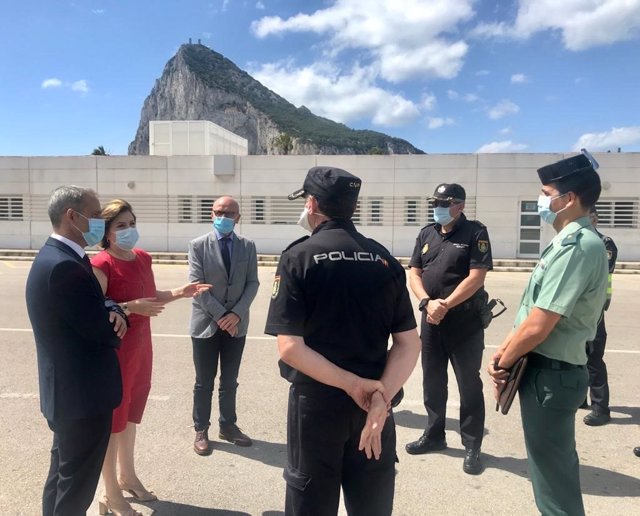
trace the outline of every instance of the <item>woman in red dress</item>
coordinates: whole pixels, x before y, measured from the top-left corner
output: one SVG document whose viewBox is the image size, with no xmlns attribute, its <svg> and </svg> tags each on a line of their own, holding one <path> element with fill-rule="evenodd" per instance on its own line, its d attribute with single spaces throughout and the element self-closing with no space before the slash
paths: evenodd
<svg viewBox="0 0 640 516">
<path fill-rule="evenodd" d="M 134 247 L 138 237 L 135 215 L 129 203 L 116 199 L 105 205 L 101 214 L 105 222 L 105 234 L 101 244 L 103 250 L 92 258 L 93 270 L 106 296 L 119 303 L 129 318 L 130 325 L 118 351 L 123 387 L 123 398 L 119 407 L 114 410 L 111 435 L 102 471 L 106 491 L 99 501 L 100 514 L 105 514 L 109 510 L 118 516 L 138 516 L 121 492 L 126 490 L 136 501 L 152 501 L 158 499 L 153 492 L 147 490 L 137 476 L 134 465 L 134 452 L 136 427 L 141 421 L 151 385 L 152 353 L 150 318 L 162 312 L 165 304 L 180 298 L 191 298 L 209 289 L 211 285 L 192 283 L 170 290 L 156 290 L 151 264 L 151 256 L 143 250 Z"/>
</svg>

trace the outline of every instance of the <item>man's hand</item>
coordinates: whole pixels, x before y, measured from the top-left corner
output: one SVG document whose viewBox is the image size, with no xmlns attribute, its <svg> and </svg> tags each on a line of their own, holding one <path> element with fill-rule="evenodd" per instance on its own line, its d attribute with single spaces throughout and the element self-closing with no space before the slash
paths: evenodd
<svg viewBox="0 0 640 516">
<path fill-rule="evenodd" d="M 496 367 L 502 355 L 502 351 L 497 351 L 491 358 L 487 368 L 487 372 L 491 377 L 493 385 L 494 397 L 497 402 L 500 394 L 504 388 L 507 379 L 509 375 L 509 371 L 500 368 L 496 369 Z"/>
<path fill-rule="evenodd" d="M 387 403 L 381 393 L 377 391 L 371 395 L 371 401 L 365 425 L 362 431 L 358 449 L 366 454 L 368 459 L 374 458 L 378 461 L 382 452 L 381 439 L 381 435 L 388 413 Z"/>
<path fill-rule="evenodd" d="M 109 320 L 113 325 L 113 329 L 117 336 L 121 339 L 125 334 L 127 330 L 127 324 L 126 320 L 122 317 L 115 311 L 109 311 Z"/>
<path fill-rule="evenodd" d="M 425 313 L 426 311 L 427 321 L 431 324 L 439 324 L 447 313 L 448 309 L 446 302 L 442 299 L 432 299 L 427 303 Z"/>
<path fill-rule="evenodd" d="M 131 312 L 137 314 L 149 317 L 157 316 L 165 309 L 165 303 L 159 301 L 155 298 L 141 298 L 128 302 L 128 307 Z"/>
<path fill-rule="evenodd" d="M 349 395 L 361 409 L 368 411 L 371 404 L 371 400 L 372 394 L 378 390 L 382 397 L 385 389 L 381 381 L 362 378 L 356 375 L 353 375 L 354 379 L 346 390 L 345 390 Z"/>
<path fill-rule="evenodd" d="M 218 320 L 217 323 L 220 329 L 227 332 L 232 336 L 235 336 L 237 333 L 237 326 L 240 321 L 240 317 L 233 312 L 229 312 Z"/>
</svg>

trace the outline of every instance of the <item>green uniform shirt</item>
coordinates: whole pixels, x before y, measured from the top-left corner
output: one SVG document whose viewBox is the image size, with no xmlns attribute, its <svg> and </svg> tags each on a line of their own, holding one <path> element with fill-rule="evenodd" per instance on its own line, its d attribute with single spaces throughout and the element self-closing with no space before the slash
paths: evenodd
<svg viewBox="0 0 640 516">
<path fill-rule="evenodd" d="M 573 364 L 584 365 L 587 361 L 585 342 L 593 340 L 606 297 L 608 269 L 607 256 L 604 245 L 592 226 L 588 217 L 582 217 L 566 225 L 544 250 L 524 292 L 514 325 L 514 329 L 526 319 L 533 307 L 551 311 L 562 316 L 550 334 L 534 351 L 550 358 L 564 361 Z"/>
</svg>

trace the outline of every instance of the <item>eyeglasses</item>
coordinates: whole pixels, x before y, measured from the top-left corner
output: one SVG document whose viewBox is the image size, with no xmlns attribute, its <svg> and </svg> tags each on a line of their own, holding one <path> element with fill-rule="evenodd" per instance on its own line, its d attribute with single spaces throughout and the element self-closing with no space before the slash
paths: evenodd
<svg viewBox="0 0 640 516">
<path fill-rule="evenodd" d="M 459 201 L 445 200 L 437 200 L 437 199 L 432 201 L 434 207 L 443 207 L 447 208 L 453 205 L 455 205 L 459 204 Z"/>
<path fill-rule="evenodd" d="M 218 210 L 214 210 L 213 213 L 215 217 L 220 217 L 233 218 L 237 215 L 236 212 Z"/>
</svg>

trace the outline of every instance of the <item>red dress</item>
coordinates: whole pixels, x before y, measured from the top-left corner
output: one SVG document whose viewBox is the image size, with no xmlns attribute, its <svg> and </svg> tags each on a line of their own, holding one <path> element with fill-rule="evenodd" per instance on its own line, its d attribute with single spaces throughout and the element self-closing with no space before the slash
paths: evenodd
<svg viewBox="0 0 640 516">
<path fill-rule="evenodd" d="M 129 317 L 130 325 L 117 352 L 121 370 L 123 386 L 123 397 L 120 406 L 115 409 L 113 414 L 112 433 L 124 431 L 127 422 L 140 423 L 151 387 L 152 353 L 150 318 L 132 313 Z M 151 264 L 152 260 L 150 255 L 144 251 L 137 248 L 133 250 L 136 259 L 129 261 L 116 258 L 103 250 L 91 259 L 92 266 L 102 271 L 107 276 L 107 285 L 106 296 L 119 303 L 147 297 L 155 297 L 156 289 Z"/>
</svg>

